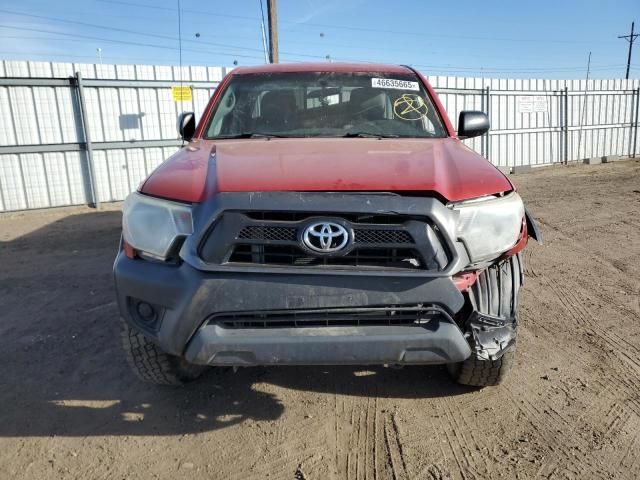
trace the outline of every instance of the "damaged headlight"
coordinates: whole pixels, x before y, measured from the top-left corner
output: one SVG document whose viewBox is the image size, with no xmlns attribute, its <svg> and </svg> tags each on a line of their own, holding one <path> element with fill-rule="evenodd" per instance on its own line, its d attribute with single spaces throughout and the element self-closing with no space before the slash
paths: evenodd
<svg viewBox="0 0 640 480">
<path fill-rule="evenodd" d="M 493 259 L 513 247 L 520 237 L 524 214 L 523 202 L 518 194 L 514 192 L 503 197 L 488 197 L 452 204 L 452 208 L 460 213 L 457 226 L 457 236 L 465 245 L 472 263 Z"/>
<path fill-rule="evenodd" d="M 151 197 L 134 192 L 126 198 L 123 208 L 123 239 L 135 249 L 156 258 L 164 260 L 168 257 L 176 241 L 193 233 L 193 221 L 190 207 L 183 204 Z"/>
</svg>

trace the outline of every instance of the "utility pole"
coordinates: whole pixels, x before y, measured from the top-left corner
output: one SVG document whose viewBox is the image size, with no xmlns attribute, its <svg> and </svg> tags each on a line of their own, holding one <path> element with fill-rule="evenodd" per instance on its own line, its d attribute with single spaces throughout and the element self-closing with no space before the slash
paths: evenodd
<svg viewBox="0 0 640 480">
<path fill-rule="evenodd" d="M 640 34 L 634 34 L 634 22 L 632 22 L 631 31 L 630 35 L 618 36 L 618 38 L 622 38 L 628 41 L 629 45 L 628 52 L 628 58 L 626 72 L 626 79 L 629 79 L 629 73 L 632 55 L 632 48 L 633 44 L 636 39 Z"/>
<path fill-rule="evenodd" d="M 279 63 L 278 46 L 278 39 L 277 16 L 277 11 L 276 0 L 268 0 L 268 20 L 269 42 L 269 57 L 271 63 Z"/>
</svg>

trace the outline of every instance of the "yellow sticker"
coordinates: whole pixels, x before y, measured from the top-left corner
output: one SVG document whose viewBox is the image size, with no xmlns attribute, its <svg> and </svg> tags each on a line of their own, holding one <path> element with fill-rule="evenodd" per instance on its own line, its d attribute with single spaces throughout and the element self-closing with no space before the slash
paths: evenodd
<svg viewBox="0 0 640 480">
<path fill-rule="evenodd" d="M 395 100 L 393 106 L 395 115 L 399 118 L 405 120 L 419 120 L 426 116 L 428 111 L 428 107 L 422 96 L 415 94 L 403 94 Z"/>
<path fill-rule="evenodd" d="M 192 101 L 192 91 L 191 87 L 187 86 L 171 86 L 173 100 L 176 102 L 183 101 Z"/>
</svg>

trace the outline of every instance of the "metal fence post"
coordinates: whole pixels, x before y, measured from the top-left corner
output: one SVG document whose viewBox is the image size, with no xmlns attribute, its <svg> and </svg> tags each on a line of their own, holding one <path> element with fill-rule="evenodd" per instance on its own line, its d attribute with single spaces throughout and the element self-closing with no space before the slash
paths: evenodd
<svg viewBox="0 0 640 480">
<path fill-rule="evenodd" d="M 81 72 L 76 72 L 76 85 L 80 107 L 82 131 L 87 160 L 86 176 L 85 180 L 89 187 L 90 198 L 88 204 L 90 207 L 99 208 L 99 203 L 95 186 L 95 174 L 92 145 L 85 101 Z"/>
<path fill-rule="evenodd" d="M 568 92 L 568 88 L 565 84 L 564 91 L 564 103 L 563 107 L 564 111 L 563 119 L 564 127 L 564 164 L 567 165 L 569 156 L 568 151 L 569 129 L 568 106 L 568 100 L 569 96 Z"/>
<path fill-rule="evenodd" d="M 636 91 L 637 90 L 631 90 L 631 103 L 629 123 L 629 138 L 627 154 L 628 157 L 632 157 L 633 153 L 634 153 L 633 149 L 634 145 L 635 117 Z M 626 93 L 622 93 L 624 99 L 626 104 Z"/>
<path fill-rule="evenodd" d="M 638 125 L 639 119 L 639 115 L 640 93 L 640 86 L 636 90 L 635 114 L 635 118 L 633 136 L 633 150 L 632 157 L 635 158 L 637 150 Z"/>
<path fill-rule="evenodd" d="M 486 113 L 491 122 L 491 95 L 490 88 L 488 85 L 485 89 L 486 95 Z M 490 129 L 485 135 L 485 156 L 490 162 Z"/>
</svg>

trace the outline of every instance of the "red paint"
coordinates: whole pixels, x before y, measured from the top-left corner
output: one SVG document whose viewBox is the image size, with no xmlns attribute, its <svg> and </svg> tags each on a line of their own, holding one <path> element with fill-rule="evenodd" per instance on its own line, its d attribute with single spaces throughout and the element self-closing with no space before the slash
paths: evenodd
<svg viewBox="0 0 640 480">
<path fill-rule="evenodd" d="M 134 248 L 123 239 L 123 249 L 126 256 L 132 259 L 136 258 L 136 252 Z"/>
<path fill-rule="evenodd" d="M 470 288 L 476 281 L 480 271 L 473 272 L 465 272 L 454 275 L 452 279 L 457 289 L 461 292 L 467 292 Z"/>
<path fill-rule="evenodd" d="M 243 67 L 238 67 L 229 73 L 233 75 L 271 73 L 311 72 L 373 72 L 407 74 L 413 73 L 413 71 L 405 66 L 370 63 L 340 63 L 318 62 L 316 63 L 288 63 L 271 64 Z"/>
<path fill-rule="evenodd" d="M 508 178 L 483 158 L 462 144 L 455 136 L 455 132 L 436 94 L 423 76 L 417 74 L 429 92 L 451 138 L 437 139 L 333 139 L 321 138 L 295 139 L 203 140 L 202 136 L 214 109 L 230 79 L 235 75 L 272 72 L 312 72 L 316 71 L 357 72 L 412 73 L 408 67 L 371 64 L 343 64 L 326 62 L 315 64 L 281 64 L 237 68 L 223 79 L 210 101 L 197 127 L 194 141 L 161 164 L 141 186 L 140 191 L 150 195 L 187 202 L 200 202 L 220 192 L 273 191 L 392 191 L 418 195 L 422 194 L 438 196 L 451 202 L 513 190 L 513 186 Z M 217 150 L 215 160 L 210 154 Z"/>
<path fill-rule="evenodd" d="M 307 138 L 299 139 L 199 140 L 178 152 L 159 167 L 144 184 L 142 192 L 156 196 L 191 202 L 200 202 L 219 192 L 284 191 L 388 191 L 433 194 L 449 201 L 456 201 L 513 190 L 510 181 L 486 160 L 453 138 L 433 139 L 349 139 Z M 216 149 L 215 161 L 211 158 L 210 151 Z"/>
<path fill-rule="evenodd" d="M 215 152 L 215 145 L 209 141 L 196 140 L 180 150 L 166 160 L 149 176 L 140 189 L 141 192 L 154 196 L 192 203 L 201 201 L 215 192 L 208 191 L 214 186 L 209 181 L 209 168 L 212 152 Z"/>
</svg>

